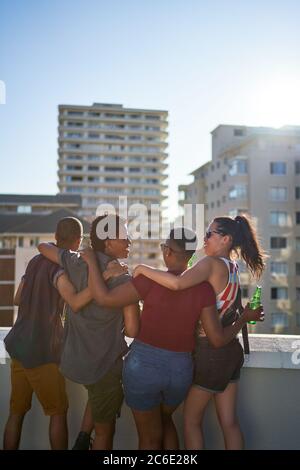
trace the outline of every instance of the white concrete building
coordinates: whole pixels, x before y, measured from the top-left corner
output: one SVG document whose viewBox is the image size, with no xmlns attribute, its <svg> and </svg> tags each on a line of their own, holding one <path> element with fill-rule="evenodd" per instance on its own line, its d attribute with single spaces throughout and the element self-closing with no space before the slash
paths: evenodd
<svg viewBox="0 0 300 470">
<path fill-rule="evenodd" d="M 264 323 L 251 328 L 253 332 L 300 334 L 300 127 L 285 126 L 279 129 L 221 125 L 212 131 L 212 160 L 193 172 L 194 182 L 189 185 L 179 186 L 181 204 L 195 202 L 206 204 L 205 217 L 207 225 L 213 217 L 228 214 L 232 216 L 245 212 L 255 218 L 258 232 L 264 248 L 270 257 L 267 263 L 267 268 L 262 280 L 264 305 L 266 314 Z M 252 295 L 255 284 L 245 272 L 241 272 L 244 299 Z"/>
<path fill-rule="evenodd" d="M 151 205 L 161 205 L 166 197 L 163 193 L 166 188 L 164 181 L 167 177 L 165 171 L 167 167 L 166 160 L 168 111 L 125 108 L 121 105 L 95 103 L 91 106 L 59 105 L 59 133 L 58 186 L 61 194 L 78 194 L 82 195 L 82 209 L 78 214 L 91 220 L 95 217 L 100 204 L 111 204 L 118 212 L 119 196 L 127 196 L 128 208 L 131 204 L 140 203 L 146 205 L 150 216 Z M 133 264 L 140 262 L 146 262 L 156 266 L 160 257 L 158 242 L 159 234 L 157 226 L 151 226 L 151 232 L 152 240 L 134 241 L 131 259 Z"/>
</svg>

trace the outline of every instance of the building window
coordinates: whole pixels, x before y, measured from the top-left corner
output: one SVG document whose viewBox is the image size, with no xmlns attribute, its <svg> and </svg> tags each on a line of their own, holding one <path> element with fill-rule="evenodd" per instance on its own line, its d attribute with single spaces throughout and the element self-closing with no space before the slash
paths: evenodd
<svg viewBox="0 0 300 470">
<path fill-rule="evenodd" d="M 288 267 L 286 262 L 277 262 L 273 261 L 270 265 L 270 270 L 272 275 L 287 275 L 288 273 Z"/>
<path fill-rule="evenodd" d="M 283 249 L 287 247 L 287 239 L 284 237 L 271 237 L 270 240 L 270 248 L 273 249 Z M 300 243 L 299 246 L 300 248 Z M 300 242 L 300 239 L 299 240 Z"/>
<path fill-rule="evenodd" d="M 271 187 L 269 191 L 270 200 L 273 201 L 287 201 L 287 188 L 285 187 Z"/>
<path fill-rule="evenodd" d="M 83 112 L 75 111 L 68 111 L 68 115 L 71 116 L 82 116 L 83 114 Z"/>
<path fill-rule="evenodd" d="M 225 173 L 222 177 L 222 181 L 225 182 L 226 181 L 226 177 Z"/>
<path fill-rule="evenodd" d="M 225 203 L 226 203 L 226 196 L 222 196 L 222 202 Z"/>
<path fill-rule="evenodd" d="M 272 287 L 271 290 L 271 299 L 274 300 L 280 300 L 284 299 L 284 300 L 288 299 L 288 289 L 285 287 Z M 299 290 L 300 292 L 300 289 Z"/>
<path fill-rule="evenodd" d="M 23 247 L 24 245 L 24 238 L 23 237 L 19 237 L 18 240 L 18 245 L 19 247 Z"/>
<path fill-rule="evenodd" d="M 218 209 L 220 206 L 220 201 L 218 199 L 217 204 Z"/>
<path fill-rule="evenodd" d="M 278 175 L 285 175 L 286 173 L 286 162 L 271 162 L 270 165 L 270 170 L 271 174 Z"/>
<path fill-rule="evenodd" d="M 295 187 L 295 199 L 298 200 L 300 199 L 300 187 Z"/>
<path fill-rule="evenodd" d="M 270 224 L 274 226 L 280 226 L 282 227 L 287 226 L 287 213 L 285 212 L 275 211 L 271 211 L 270 214 Z"/>
<path fill-rule="evenodd" d="M 234 136 L 237 137 L 237 136 L 239 137 L 244 136 L 244 129 L 236 129 L 238 128 L 234 129 Z"/>
<path fill-rule="evenodd" d="M 30 247 L 36 247 L 39 243 L 39 238 L 37 237 L 35 238 L 31 238 L 29 244 L 30 242 Z"/>
<path fill-rule="evenodd" d="M 298 251 L 299 253 L 300 249 L 300 237 L 296 237 L 295 242 L 295 247 L 296 251 Z"/>
<path fill-rule="evenodd" d="M 271 316 L 271 321 L 272 327 L 289 327 L 288 314 L 283 312 L 279 312 L 277 313 L 272 313 Z"/>
<path fill-rule="evenodd" d="M 72 165 L 67 165 L 66 168 L 66 170 L 71 171 L 82 171 L 82 166 Z"/>
<path fill-rule="evenodd" d="M 32 213 L 32 206 L 28 205 L 19 205 L 21 206 L 17 206 L 17 213 L 29 214 Z"/>
<path fill-rule="evenodd" d="M 216 186 L 218 189 L 220 186 L 220 181 L 217 181 Z"/>
<path fill-rule="evenodd" d="M 211 167 L 211 171 L 213 172 L 215 168 L 214 164 L 212 164 Z"/>
<path fill-rule="evenodd" d="M 122 172 L 124 171 L 124 167 L 106 167 L 103 169 L 107 172 Z"/>
<path fill-rule="evenodd" d="M 211 209 L 215 208 L 214 207 L 214 202 L 212 202 L 211 205 Z"/>
<path fill-rule="evenodd" d="M 299 301 L 300 301 L 300 288 L 296 288 L 296 300 Z"/>
<path fill-rule="evenodd" d="M 296 224 L 300 224 L 300 213 L 298 210 L 296 213 Z"/>
<path fill-rule="evenodd" d="M 295 272 L 296 270 L 296 275 L 299 276 L 300 274 L 300 263 L 298 262 L 296 262 L 295 268 L 296 266 Z"/>
<path fill-rule="evenodd" d="M 300 174 L 300 161 L 296 161 L 295 164 L 295 172 L 296 174 Z"/>
<path fill-rule="evenodd" d="M 219 170 L 220 167 L 220 162 L 218 161 L 216 165 Z"/>
<path fill-rule="evenodd" d="M 300 327 L 300 313 L 296 313 L 296 326 L 299 327 Z"/>
<path fill-rule="evenodd" d="M 237 199 L 245 200 L 247 197 L 247 186 L 245 185 L 235 185 L 229 189 L 229 198 L 230 200 Z"/>
<path fill-rule="evenodd" d="M 234 159 L 236 160 L 231 160 L 229 163 L 229 175 L 231 176 L 238 175 L 242 175 L 247 174 L 248 171 L 247 166 L 247 160 L 243 159 Z"/>
</svg>

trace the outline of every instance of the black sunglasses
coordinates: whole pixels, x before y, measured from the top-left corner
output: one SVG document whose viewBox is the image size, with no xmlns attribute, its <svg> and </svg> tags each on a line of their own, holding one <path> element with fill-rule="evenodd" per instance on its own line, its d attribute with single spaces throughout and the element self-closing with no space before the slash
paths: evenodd
<svg viewBox="0 0 300 470">
<path fill-rule="evenodd" d="M 208 239 L 212 236 L 213 232 L 214 233 L 224 236 L 225 235 L 224 232 L 219 231 L 215 230 L 207 230 L 205 234 L 205 238 Z"/>
</svg>

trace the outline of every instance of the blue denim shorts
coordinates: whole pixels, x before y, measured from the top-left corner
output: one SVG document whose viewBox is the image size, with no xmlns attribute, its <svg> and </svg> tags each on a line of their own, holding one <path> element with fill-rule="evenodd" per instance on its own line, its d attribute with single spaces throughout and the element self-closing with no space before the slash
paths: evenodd
<svg viewBox="0 0 300 470">
<path fill-rule="evenodd" d="M 139 341 L 135 340 L 132 344 L 129 352 L 124 361 L 123 376 L 123 381 L 125 400 L 128 406 L 133 409 L 141 411 L 145 411 L 150 410 L 162 404 L 173 407 L 179 405 L 185 398 L 192 383 L 193 375 L 193 362 L 191 353 L 185 352 L 175 352 L 163 349 L 157 348 Z"/>
</svg>

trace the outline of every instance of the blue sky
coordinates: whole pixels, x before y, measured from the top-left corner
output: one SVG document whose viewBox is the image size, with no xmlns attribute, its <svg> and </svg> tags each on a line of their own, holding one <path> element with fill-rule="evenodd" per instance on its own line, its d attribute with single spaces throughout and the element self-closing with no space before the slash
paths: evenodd
<svg viewBox="0 0 300 470">
<path fill-rule="evenodd" d="M 171 213 L 176 213 L 178 184 L 189 182 L 188 174 L 211 158 L 211 143 L 210 132 L 219 124 L 235 124 L 273 126 L 277 127 L 286 124 L 300 124 L 300 30 L 299 26 L 300 2 L 296 0 L 209 1 L 197 0 L 71 0 L 25 0 L 2 0 L 0 4 L 0 79 L 6 83 L 6 105 L 0 105 L 0 193 L 55 193 L 57 189 L 57 104 L 91 104 L 95 102 L 121 103 L 128 107 L 156 108 L 169 110 L 169 190 Z"/>
</svg>

